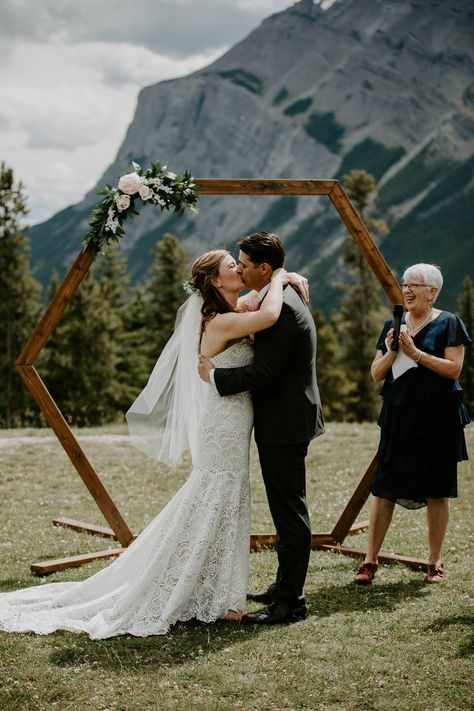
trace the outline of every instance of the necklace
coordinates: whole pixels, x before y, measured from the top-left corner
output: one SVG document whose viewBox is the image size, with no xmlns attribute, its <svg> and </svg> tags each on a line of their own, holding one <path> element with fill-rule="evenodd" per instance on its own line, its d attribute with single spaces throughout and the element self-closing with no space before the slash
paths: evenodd
<svg viewBox="0 0 474 711">
<path fill-rule="evenodd" d="M 415 327 L 412 324 L 412 319 L 411 314 L 407 314 L 407 320 L 409 321 L 410 331 L 412 336 L 419 332 L 432 318 L 432 309 L 431 309 L 428 315 L 428 316 L 419 326 Z"/>
</svg>

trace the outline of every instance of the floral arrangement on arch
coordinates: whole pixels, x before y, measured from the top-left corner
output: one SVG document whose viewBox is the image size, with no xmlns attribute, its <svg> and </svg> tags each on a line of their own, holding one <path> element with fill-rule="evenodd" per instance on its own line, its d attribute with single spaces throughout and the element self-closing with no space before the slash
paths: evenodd
<svg viewBox="0 0 474 711">
<path fill-rule="evenodd" d="M 168 170 L 166 166 L 161 166 L 159 162 L 152 163 L 145 172 L 138 163 L 132 162 L 133 172 L 120 177 L 117 187 L 106 185 L 100 192 L 104 197 L 93 209 L 89 230 L 82 240 L 83 248 L 92 252 L 94 256 L 101 252 L 104 247 L 113 241 L 118 242 L 125 232 L 122 226 L 125 219 L 137 214 L 137 200 L 159 206 L 162 211 L 173 209 L 174 213 L 181 214 L 186 207 L 197 213 L 197 188 L 190 173 L 186 171 L 180 176 Z"/>
</svg>

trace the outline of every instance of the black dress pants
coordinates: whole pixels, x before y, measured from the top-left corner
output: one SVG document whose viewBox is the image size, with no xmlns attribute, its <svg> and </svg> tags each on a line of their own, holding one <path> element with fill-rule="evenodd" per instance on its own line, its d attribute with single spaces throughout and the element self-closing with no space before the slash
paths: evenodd
<svg viewBox="0 0 474 711">
<path fill-rule="evenodd" d="M 257 444 L 263 477 L 270 509 L 277 535 L 277 552 L 279 565 L 276 582 L 276 601 L 291 609 L 304 603 L 303 589 L 309 561 L 312 540 L 310 523 L 306 500 L 306 482 L 305 461 L 309 442 L 277 446 Z"/>
</svg>

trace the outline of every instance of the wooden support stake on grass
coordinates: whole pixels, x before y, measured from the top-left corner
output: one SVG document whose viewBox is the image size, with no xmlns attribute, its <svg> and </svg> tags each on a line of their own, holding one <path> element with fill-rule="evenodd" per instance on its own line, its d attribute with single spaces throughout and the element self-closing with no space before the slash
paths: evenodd
<svg viewBox="0 0 474 711">
<path fill-rule="evenodd" d="M 88 459 L 44 384 L 33 366 L 28 365 L 18 368 L 21 376 L 25 381 L 47 420 L 93 498 L 122 545 L 127 546 L 133 539 L 133 535 L 95 470 Z"/>
<path fill-rule="evenodd" d="M 117 540 L 117 536 L 111 528 L 92 524 L 65 517 L 62 517 L 53 519 L 53 525 L 74 530 L 80 532 L 82 532 L 101 537 L 110 538 Z"/>
<path fill-rule="evenodd" d="M 338 520 L 331 533 L 334 542 L 339 544 L 343 542 L 346 537 L 349 533 L 355 520 L 366 502 L 370 492 L 369 488 L 375 477 L 377 465 L 377 459 L 375 455 Z"/>
<path fill-rule="evenodd" d="M 31 564 L 30 568 L 33 573 L 40 576 L 50 574 L 54 572 L 80 566 L 87 563 L 102 559 L 119 556 L 125 549 L 123 548 L 117 548 L 104 551 L 96 552 L 74 556 L 64 558 L 48 560 Z"/>
<path fill-rule="evenodd" d="M 399 563 L 414 569 L 428 569 L 428 561 L 421 559 L 397 555 L 383 554 L 379 554 L 378 557 L 379 562 L 390 563 Z M 365 558 L 366 551 L 349 547 L 344 547 L 340 545 L 322 544 L 317 547 L 321 550 L 331 551 L 352 557 Z"/>
</svg>

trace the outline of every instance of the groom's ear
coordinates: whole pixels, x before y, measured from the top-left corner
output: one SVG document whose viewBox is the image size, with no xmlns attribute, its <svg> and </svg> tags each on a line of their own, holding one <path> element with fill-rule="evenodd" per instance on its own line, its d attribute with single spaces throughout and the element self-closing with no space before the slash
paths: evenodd
<svg viewBox="0 0 474 711">
<path fill-rule="evenodd" d="M 268 263 L 264 262 L 259 265 L 262 277 L 268 278 L 272 276 L 273 270 L 271 266 Z"/>
</svg>

